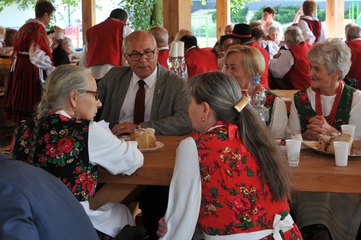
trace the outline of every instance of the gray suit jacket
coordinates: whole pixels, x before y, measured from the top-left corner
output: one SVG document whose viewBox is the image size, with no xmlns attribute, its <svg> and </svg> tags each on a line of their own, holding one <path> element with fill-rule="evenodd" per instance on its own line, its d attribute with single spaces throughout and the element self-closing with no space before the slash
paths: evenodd
<svg viewBox="0 0 361 240">
<path fill-rule="evenodd" d="M 192 130 L 190 120 L 187 111 L 189 99 L 185 86 L 185 81 L 174 73 L 167 70 L 165 68 L 158 64 L 157 71 L 157 80 L 154 93 L 151 112 L 151 121 L 147 122 L 141 123 L 141 127 L 150 127 L 155 129 L 157 135 L 183 135 L 188 133 Z M 104 119 L 105 121 L 109 122 L 111 127 L 118 123 L 120 111 L 126 95 L 130 82 L 133 73 L 129 67 L 113 67 L 98 83 L 98 89 L 101 91 L 100 98 L 103 104 L 103 108 L 101 109 L 100 120 Z"/>
</svg>

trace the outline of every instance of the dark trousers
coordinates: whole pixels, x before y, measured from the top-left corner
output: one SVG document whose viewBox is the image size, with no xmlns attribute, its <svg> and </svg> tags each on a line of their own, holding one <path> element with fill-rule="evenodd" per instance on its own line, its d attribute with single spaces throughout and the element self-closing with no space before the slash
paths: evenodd
<svg viewBox="0 0 361 240">
<path fill-rule="evenodd" d="M 149 186 L 144 189 L 140 196 L 139 201 L 139 207 L 142 212 L 142 223 L 144 227 L 147 231 L 149 236 L 149 240 L 154 240 L 158 239 L 156 232 L 158 228 L 158 223 L 159 219 L 163 217 L 167 208 L 168 200 L 169 187 L 157 186 Z"/>
</svg>

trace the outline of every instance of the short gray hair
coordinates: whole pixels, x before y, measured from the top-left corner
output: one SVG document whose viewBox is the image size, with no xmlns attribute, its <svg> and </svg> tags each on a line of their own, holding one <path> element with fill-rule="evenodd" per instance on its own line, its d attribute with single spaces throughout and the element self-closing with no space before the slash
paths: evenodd
<svg viewBox="0 0 361 240">
<path fill-rule="evenodd" d="M 349 41 L 359 38 L 361 38 L 361 28 L 359 26 L 355 25 L 352 25 L 348 27 L 346 33 L 346 37 L 347 41 Z"/>
<path fill-rule="evenodd" d="M 299 27 L 295 26 L 289 26 L 286 31 L 284 35 L 285 37 L 286 44 L 290 47 L 291 46 L 296 45 L 304 41 L 304 37 L 303 36 L 302 31 Z"/>
<path fill-rule="evenodd" d="M 271 24 L 273 25 L 269 26 L 268 31 L 269 34 L 273 32 L 278 31 L 280 32 L 280 30 L 278 26 Z"/>
<path fill-rule="evenodd" d="M 342 80 L 348 72 L 350 68 L 351 64 L 351 52 L 349 48 L 341 39 L 337 38 L 332 38 L 334 39 L 329 39 L 323 43 L 319 43 L 315 45 L 311 48 L 307 54 L 307 57 L 311 64 L 312 62 L 326 66 L 329 74 L 333 74 L 340 70 L 341 73 L 338 80 Z"/>
<path fill-rule="evenodd" d="M 151 28 L 150 27 L 149 31 L 154 37 L 156 41 L 157 45 L 158 48 L 163 47 L 167 47 L 168 45 L 169 36 L 168 33 L 167 29 L 166 29 L 163 27 L 157 26 L 155 26 Z"/>
</svg>

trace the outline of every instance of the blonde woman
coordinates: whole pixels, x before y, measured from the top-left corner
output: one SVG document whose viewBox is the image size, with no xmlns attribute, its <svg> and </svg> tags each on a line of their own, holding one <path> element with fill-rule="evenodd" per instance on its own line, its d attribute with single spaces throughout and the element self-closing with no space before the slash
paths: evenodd
<svg viewBox="0 0 361 240">
<path fill-rule="evenodd" d="M 253 77 L 262 75 L 265 69 L 265 62 L 263 57 L 261 53 L 256 48 L 248 46 L 242 45 L 235 45 L 228 48 L 225 57 L 225 64 L 223 70 L 228 73 L 232 75 L 237 81 L 244 94 L 246 94 L 248 88 L 251 86 Z M 284 100 L 278 97 L 273 93 L 267 90 L 266 91 L 266 101 L 265 105 L 269 110 L 269 127 L 271 131 L 274 138 L 284 138 L 286 131 L 288 122 L 287 111 L 286 106 Z"/>
</svg>

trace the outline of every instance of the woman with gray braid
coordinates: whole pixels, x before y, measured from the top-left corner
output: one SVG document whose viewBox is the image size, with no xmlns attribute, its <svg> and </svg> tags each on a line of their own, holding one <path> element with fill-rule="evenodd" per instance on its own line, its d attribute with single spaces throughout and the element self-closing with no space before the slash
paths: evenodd
<svg viewBox="0 0 361 240">
<path fill-rule="evenodd" d="M 89 216 L 95 228 L 99 231 L 101 236 L 109 235 L 114 238 L 125 225 L 134 225 L 134 221 L 125 205 L 108 203 L 96 210 L 90 210 L 88 201 L 95 195 L 97 183 L 97 165 L 104 167 L 112 174 L 131 174 L 143 165 L 143 156 L 137 148 L 137 143 L 133 141 L 126 142 L 115 137 L 112 133 L 93 121 L 98 109 L 102 105 L 100 101 L 96 83 L 89 70 L 78 66 L 70 65 L 64 65 L 57 68 L 47 79 L 45 89 L 37 109 L 36 117 L 33 121 L 25 122 L 20 125 L 15 135 L 13 154 L 14 159 L 20 159 L 38 167 L 42 168 L 51 173 L 61 180 L 81 203 Z"/>
<path fill-rule="evenodd" d="M 203 232 L 205 239 L 249 240 L 256 239 L 302 239 L 301 235 L 289 212 L 288 198 L 291 194 L 291 181 L 287 161 L 283 156 L 266 126 L 261 122 L 248 103 L 247 97 L 243 96 L 238 83 L 232 76 L 221 72 L 210 72 L 193 77 L 187 82 L 191 98 L 188 111 L 193 127 L 198 133 L 182 141 L 177 149 L 176 162 L 170 187 L 168 207 L 164 218 L 160 220 L 158 234 L 168 240 L 187 240 L 191 239 L 197 223 Z"/>
</svg>

